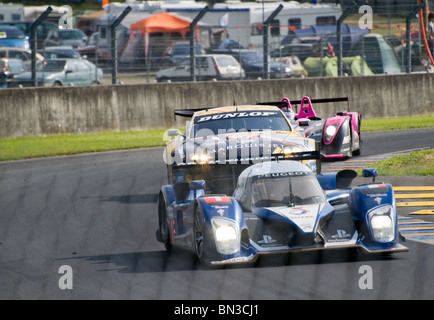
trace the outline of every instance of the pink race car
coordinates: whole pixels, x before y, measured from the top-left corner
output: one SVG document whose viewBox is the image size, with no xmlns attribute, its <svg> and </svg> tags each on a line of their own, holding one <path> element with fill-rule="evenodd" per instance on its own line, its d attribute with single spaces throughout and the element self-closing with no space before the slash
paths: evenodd
<svg viewBox="0 0 434 320">
<path fill-rule="evenodd" d="M 306 137 L 315 139 L 320 144 L 321 156 L 325 159 L 334 159 L 345 158 L 360 155 L 362 143 L 360 131 L 362 116 L 356 112 L 350 112 L 348 97 L 316 99 L 310 99 L 307 95 L 300 100 L 290 100 L 286 97 L 277 102 L 258 103 L 261 104 L 273 104 L 282 109 L 295 127 L 295 129 Z M 347 102 L 347 111 L 338 112 L 332 117 L 325 119 L 318 117 L 313 107 L 312 103 L 316 104 L 321 103 L 332 103 L 334 102 Z M 295 111 L 293 106 L 296 106 Z M 298 111 L 298 105 L 300 106 Z"/>
</svg>

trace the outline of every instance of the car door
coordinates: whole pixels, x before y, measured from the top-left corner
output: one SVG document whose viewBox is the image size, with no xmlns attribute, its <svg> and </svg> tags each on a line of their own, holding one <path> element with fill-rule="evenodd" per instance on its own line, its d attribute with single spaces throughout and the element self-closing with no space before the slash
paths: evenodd
<svg viewBox="0 0 434 320">
<path fill-rule="evenodd" d="M 170 72 L 169 78 L 173 81 L 185 81 L 190 79 L 190 63 L 189 58 L 187 58 L 182 60 L 182 61 L 179 65 L 169 69 L 167 69 L 171 71 Z"/>
<path fill-rule="evenodd" d="M 210 57 L 196 57 L 195 71 L 196 79 L 200 81 L 205 80 L 209 80 L 213 78 L 215 78 L 215 72 L 213 67 L 213 63 Z"/>
<path fill-rule="evenodd" d="M 80 85 L 83 83 L 82 76 L 82 72 L 79 72 L 78 69 L 77 61 L 72 60 L 68 60 L 66 65 L 65 72 L 64 81 L 64 85 L 71 85 L 75 86 L 76 85 Z"/>
<path fill-rule="evenodd" d="M 47 35 L 46 39 L 44 40 L 43 45 L 44 47 L 55 46 L 59 45 L 59 37 L 58 30 L 50 30 Z"/>
<path fill-rule="evenodd" d="M 23 51 L 11 49 L 10 51 L 9 49 L 9 58 L 12 59 L 17 59 L 23 61 L 28 69 L 29 71 L 31 67 L 31 53 L 30 53 Z"/>
<path fill-rule="evenodd" d="M 83 60 L 77 60 L 76 62 L 75 60 L 77 71 L 77 85 L 88 85 L 93 83 L 95 78 L 95 74 L 91 72 L 93 71 L 87 63 Z"/>
</svg>

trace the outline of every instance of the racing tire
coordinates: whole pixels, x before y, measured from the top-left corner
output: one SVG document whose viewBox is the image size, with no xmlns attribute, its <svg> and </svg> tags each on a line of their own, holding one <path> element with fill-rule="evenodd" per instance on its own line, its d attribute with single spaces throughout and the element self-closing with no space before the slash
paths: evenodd
<svg viewBox="0 0 434 320">
<path fill-rule="evenodd" d="M 360 140 L 359 143 L 359 149 L 355 149 L 354 151 L 353 146 L 353 141 L 354 139 L 352 131 L 350 134 L 351 141 L 350 142 L 350 146 L 351 150 L 350 153 L 351 157 L 355 156 L 359 156 L 361 152 Z"/>
<path fill-rule="evenodd" d="M 203 216 L 197 208 L 194 213 L 193 229 L 194 245 L 194 249 L 196 256 L 196 257 L 200 263 L 205 263 L 206 259 L 205 240 L 205 222 Z"/>
<path fill-rule="evenodd" d="M 162 193 L 161 192 L 159 196 L 158 207 L 159 224 L 159 228 L 158 232 L 160 233 L 160 237 L 161 241 L 164 245 L 167 252 L 171 253 L 172 246 L 170 240 L 169 228 L 167 222 L 166 202 Z"/>
<path fill-rule="evenodd" d="M 361 153 L 360 147 L 359 149 L 353 151 L 352 155 L 355 156 L 359 156 Z"/>
<path fill-rule="evenodd" d="M 211 232 L 205 223 L 205 219 L 201 211 L 197 207 L 194 212 L 193 223 L 193 230 L 194 252 L 195 256 L 194 261 L 196 263 L 200 266 L 207 268 L 219 268 L 219 266 L 213 265 L 211 261 L 218 261 L 223 259 L 223 256 L 218 253 L 215 246 L 214 242 L 213 237 L 210 233 Z"/>
<path fill-rule="evenodd" d="M 321 169 L 322 162 L 320 157 L 319 159 L 316 160 L 316 165 L 317 169 L 316 174 L 321 174 L 322 167 Z"/>
<path fill-rule="evenodd" d="M 361 152 L 361 142 L 359 138 L 359 148 L 355 150 L 352 151 L 352 155 L 355 156 L 360 156 Z"/>
</svg>

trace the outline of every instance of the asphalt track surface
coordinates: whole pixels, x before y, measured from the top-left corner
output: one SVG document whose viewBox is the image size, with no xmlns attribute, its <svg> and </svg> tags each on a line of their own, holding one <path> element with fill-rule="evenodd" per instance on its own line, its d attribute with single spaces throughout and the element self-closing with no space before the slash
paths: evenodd
<svg viewBox="0 0 434 320">
<path fill-rule="evenodd" d="M 178 252 L 169 256 L 154 236 L 157 225 L 157 194 L 161 185 L 166 184 L 166 170 L 162 158 L 163 148 L 144 149 L 0 163 L 0 300 L 25 299 L 119 299 L 230 300 L 345 299 L 434 299 L 434 246 L 413 241 L 403 242 L 411 251 L 393 255 L 389 258 L 360 256 L 356 258 L 341 250 L 318 254 L 294 254 L 263 259 L 255 266 L 236 266 L 227 268 L 209 269 L 193 264 L 191 256 Z M 375 154 L 434 146 L 434 128 L 429 129 L 363 134 L 364 144 L 361 157 Z M 359 285 L 365 270 L 363 266 L 371 267 L 372 288 L 362 289 Z M 65 274 L 71 275 L 72 288 L 61 289 Z M 72 273 L 58 272 L 62 265 L 70 266 Z M 434 185 L 433 176 L 421 181 Z M 414 183 L 403 177 L 402 183 Z"/>
</svg>

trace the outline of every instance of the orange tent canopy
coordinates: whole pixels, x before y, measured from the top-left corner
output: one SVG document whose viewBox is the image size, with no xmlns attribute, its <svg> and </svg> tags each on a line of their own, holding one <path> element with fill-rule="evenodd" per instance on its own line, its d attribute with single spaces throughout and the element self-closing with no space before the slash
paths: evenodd
<svg viewBox="0 0 434 320">
<path fill-rule="evenodd" d="M 144 33 L 171 32 L 179 32 L 183 34 L 183 35 L 190 30 L 190 26 L 191 22 L 165 12 L 160 13 L 141 20 L 131 25 L 130 28 L 131 31 L 141 31 L 142 35 Z"/>
</svg>

